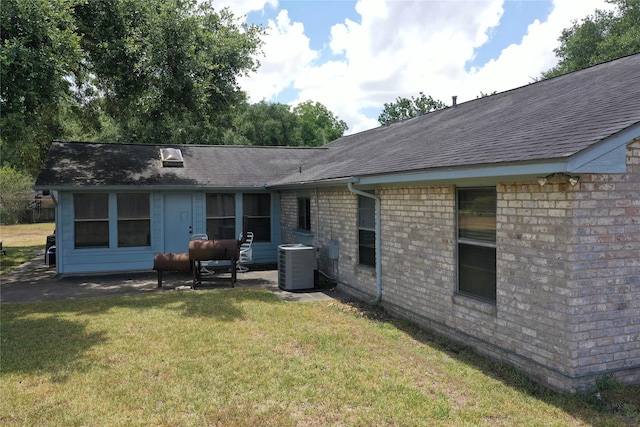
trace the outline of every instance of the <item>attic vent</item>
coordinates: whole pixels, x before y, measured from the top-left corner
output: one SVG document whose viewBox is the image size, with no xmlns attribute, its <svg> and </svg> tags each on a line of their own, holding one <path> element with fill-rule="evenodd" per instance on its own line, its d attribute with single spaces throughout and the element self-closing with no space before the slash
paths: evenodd
<svg viewBox="0 0 640 427">
<path fill-rule="evenodd" d="M 180 149 L 172 148 L 164 148 L 160 150 L 163 167 L 184 167 L 184 162 L 181 151 Z"/>
</svg>

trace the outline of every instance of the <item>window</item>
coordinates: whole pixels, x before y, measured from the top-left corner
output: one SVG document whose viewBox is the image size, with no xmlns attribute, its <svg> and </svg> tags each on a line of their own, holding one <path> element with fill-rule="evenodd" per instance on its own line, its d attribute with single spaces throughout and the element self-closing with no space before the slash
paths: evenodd
<svg viewBox="0 0 640 427">
<path fill-rule="evenodd" d="M 247 219 L 248 223 L 246 231 L 250 231 L 254 233 L 254 241 L 260 241 L 267 242 L 271 240 L 271 225 L 270 194 L 243 194 L 243 212 Z"/>
<path fill-rule="evenodd" d="M 375 199 L 359 195 L 358 198 L 358 242 L 359 264 L 374 267 L 376 266 L 375 249 Z"/>
<path fill-rule="evenodd" d="M 210 239 L 237 239 L 235 221 L 235 198 L 234 194 L 215 194 L 211 193 L 206 195 L 206 211 L 207 219 L 206 221 L 207 233 Z"/>
<path fill-rule="evenodd" d="M 310 198 L 298 198 L 298 229 L 303 230 L 311 230 Z"/>
<path fill-rule="evenodd" d="M 109 195 L 106 193 L 75 193 L 73 196 L 74 210 L 74 238 L 75 248 L 94 248 L 109 247 Z"/>
<path fill-rule="evenodd" d="M 150 222 L 150 198 L 148 193 L 123 193 L 117 195 L 117 217 L 118 247 L 138 247 L 151 245 L 150 233 L 151 227 Z"/>
<path fill-rule="evenodd" d="M 497 198 L 495 188 L 477 188 L 475 189 L 458 189 L 458 213 L 458 293 L 496 302 L 496 202 Z"/>
</svg>

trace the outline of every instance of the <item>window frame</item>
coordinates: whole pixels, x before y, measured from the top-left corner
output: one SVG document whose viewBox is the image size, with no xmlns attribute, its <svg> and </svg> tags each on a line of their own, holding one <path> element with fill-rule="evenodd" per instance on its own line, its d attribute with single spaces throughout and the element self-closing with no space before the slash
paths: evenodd
<svg viewBox="0 0 640 427">
<path fill-rule="evenodd" d="M 236 200 L 235 193 L 206 193 L 205 198 L 205 216 L 206 232 L 210 240 L 225 239 L 234 239 L 238 237 L 236 222 Z M 228 214 L 225 209 L 227 205 L 223 202 L 221 206 L 222 208 L 222 212 L 210 212 L 210 201 L 214 196 L 230 200 L 231 203 L 228 205 L 232 207 L 232 214 Z M 221 234 L 213 231 L 214 227 L 212 222 L 219 221 L 221 225 L 216 228 L 225 227 L 230 227 L 226 224 L 232 223 L 232 231 Z"/>
<path fill-rule="evenodd" d="M 115 197 L 117 206 L 116 213 L 117 247 L 120 248 L 145 247 L 151 247 L 151 197 L 150 193 L 116 193 Z M 121 211 L 121 197 L 142 196 L 146 196 L 146 206 L 147 210 L 140 216 L 130 216 L 124 215 Z M 146 228 L 142 233 L 142 235 L 146 234 L 142 240 L 138 240 L 130 244 L 126 242 L 123 235 L 128 235 L 126 240 L 130 240 L 131 231 L 126 229 L 125 224 L 129 225 L 134 222 L 146 224 Z M 141 243 L 143 241 L 146 243 Z"/>
<path fill-rule="evenodd" d="M 298 230 L 311 231 L 311 201 L 310 197 L 300 197 L 297 199 L 298 205 Z"/>
<path fill-rule="evenodd" d="M 458 295 L 477 299 L 495 304 L 497 299 L 497 255 L 496 251 L 497 209 L 497 187 L 463 187 L 456 189 L 456 238 L 457 260 L 457 278 L 456 291 Z M 463 215 L 461 195 L 466 194 L 472 194 L 473 192 L 478 193 L 492 194 L 492 204 L 488 210 L 479 209 L 479 215 Z M 493 230 L 488 233 L 485 222 L 480 218 L 493 214 L 493 221 L 489 220 Z M 461 228 L 464 223 L 470 224 L 474 217 L 480 224 L 474 231 L 473 227 Z M 479 281 L 475 283 L 463 282 L 471 275 Z M 487 263 L 474 263 L 474 261 L 480 261 L 482 257 L 492 260 Z M 489 282 L 481 283 L 483 276 Z"/>
<path fill-rule="evenodd" d="M 110 248 L 110 196 L 108 192 L 97 192 L 95 193 L 87 192 L 72 193 L 73 206 L 74 238 L 74 248 L 80 250 L 102 248 Z M 106 202 L 106 208 L 94 212 L 88 212 L 87 215 L 79 215 L 81 206 L 79 203 L 81 198 L 87 198 L 86 202 L 91 202 L 90 198 L 98 196 L 104 197 L 105 200 L 98 201 L 102 203 Z M 104 236 L 99 240 L 97 239 L 92 242 L 88 239 L 87 242 L 79 242 L 79 236 L 86 236 L 90 234 L 85 231 L 79 233 L 79 228 L 85 228 L 89 224 L 106 225 L 106 235 L 103 230 L 95 236 Z M 106 242 L 103 240 L 106 236 Z"/>
<path fill-rule="evenodd" d="M 254 236 L 254 242 L 271 242 L 273 230 L 272 223 L 272 210 L 273 206 L 271 193 L 243 193 L 242 198 L 242 212 L 247 221 L 247 230 L 243 230 L 246 232 L 253 232 Z M 260 212 L 257 214 L 248 209 L 249 206 L 248 199 L 253 197 L 262 198 L 267 200 L 267 212 Z M 266 228 L 254 226 L 259 223 L 267 224 Z M 258 200 L 257 203 L 258 208 L 262 207 L 262 202 Z"/>
<path fill-rule="evenodd" d="M 375 243 L 376 239 L 375 216 L 375 199 L 360 195 L 358 195 L 357 223 L 358 229 L 358 265 L 375 268 L 376 266 L 376 248 Z M 367 243 L 363 243 L 363 237 L 366 237 Z M 367 217 L 363 218 L 364 213 Z M 374 192 L 367 192 L 373 194 Z M 365 204 L 368 206 L 363 206 Z"/>
</svg>

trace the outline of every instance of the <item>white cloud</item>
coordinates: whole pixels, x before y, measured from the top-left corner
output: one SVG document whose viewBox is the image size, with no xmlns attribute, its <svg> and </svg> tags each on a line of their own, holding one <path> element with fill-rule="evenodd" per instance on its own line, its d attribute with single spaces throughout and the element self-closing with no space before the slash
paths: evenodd
<svg viewBox="0 0 640 427">
<path fill-rule="evenodd" d="M 268 6 L 275 8 L 278 8 L 278 0 L 213 0 L 213 5 L 216 10 L 226 7 L 230 8 L 236 16 L 243 16 L 251 12 L 264 10 Z"/>
<path fill-rule="evenodd" d="M 584 0 L 580 2 L 574 2 L 566 0 L 555 0 L 552 11 L 545 22 L 535 21 L 529 25 L 527 33 L 519 42 L 510 45 L 502 51 L 499 57 L 490 61 L 480 69 L 473 69 L 467 77 L 461 93 L 463 100 L 473 99 L 482 91 L 486 93 L 511 89 L 531 83 L 543 73 L 557 64 L 557 59 L 553 50 L 559 46 L 558 38 L 564 28 L 570 27 L 573 21 L 579 20 L 593 13 L 596 8 L 603 9 L 611 7 L 602 0 Z"/>
<path fill-rule="evenodd" d="M 242 88 L 249 93 L 251 102 L 257 102 L 263 99 L 270 100 L 302 76 L 304 76 L 309 64 L 317 58 L 318 54 L 309 47 L 309 39 L 304 33 L 304 27 L 302 23 L 290 21 L 287 10 L 283 10 L 278 13 L 276 21 L 270 20 L 267 27 L 267 35 L 263 37 L 264 45 L 264 58 L 259 58 L 261 66 L 257 75 L 241 79 Z"/>
<path fill-rule="evenodd" d="M 275 21 L 268 22 L 269 34 L 265 39 L 265 58 L 261 58 L 262 68 L 254 75 L 241 81 L 242 87 L 247 90 L 253 103 L 262 99 L 274 100 L 286 87 L 297 90 L 297 103 L 309 99 L 320 102 L 349 124 L 351 133 L 377 126 L 377 117 L 385 102 L 390 102 L 399 96 L 411 97 L 421 91 L 450 104 L 452 95 L 458 95 L 459 102 L 475 98 L 482 92 L 501 91 L 524 85 L 555 65 L 554 49 L 562 29 L 570 26 L 572 21 L 592 13 L 597 8 L 606 8 L 606 0 L 554 0 L 553 9 L 546 22 L 533 21 L 529 26 L 527 34 L 520 40 L 516 40 L 496 57 L 480 68 L 467 70 L 466 65 L 474 59 L 475 52 L 487 42 L 503 15 L 503 0 L 432 1 L 385 0 L 359 0 L 355 7 L 360 17 L 359 22 L 341 18 L 331 29 L 327 52 L 312 51 L 302 23 L 291 21 L 286 10 L 281 10 Z M 331 57 L 323 63 L 317 63 L 320 57 Z M 255 2 L 267 6 L 267 1 Z"/>
</svg>

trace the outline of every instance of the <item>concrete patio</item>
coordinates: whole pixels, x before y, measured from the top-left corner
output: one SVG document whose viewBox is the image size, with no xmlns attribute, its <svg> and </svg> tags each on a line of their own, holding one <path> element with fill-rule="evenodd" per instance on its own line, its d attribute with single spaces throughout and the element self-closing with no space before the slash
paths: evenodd
<svg viewBox="0 0 640 427">
<path fill-rule="evenodd" d="M 60 276 L 55 274 L 55 268 L 47 266 L 43 261 L 43 255 L 40 255 L 0 277 L 0 303 L 23 303 L 88 298 L 111 295 L 151 292 L 185 291 L 194 292 L 211 289 L 225 289 L 262 288 L 271 291 L 280 299 L 286 301 L 321 301 L 341 298 L 342 294 L 326 289 L 315 289 L 308 291 L 287 292 L 278 288 L 278 270 L 256 270 L 238 274 L 236 286 L 231 288 L 230 273 L 220 273 L 204 281 L 195 291 L 189 286 L 193 283 L 191 273 L 163 273 L 162 288 L 158 288 L 157 272 L 153 271 L 97 275 L 84 275 Z"/>
</svg>

